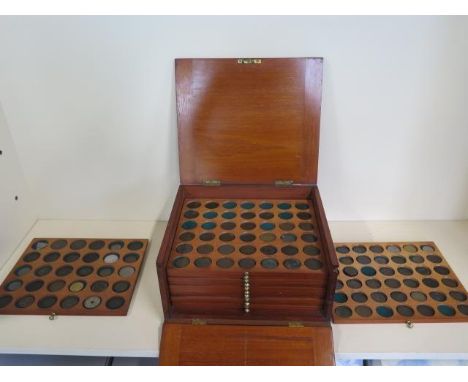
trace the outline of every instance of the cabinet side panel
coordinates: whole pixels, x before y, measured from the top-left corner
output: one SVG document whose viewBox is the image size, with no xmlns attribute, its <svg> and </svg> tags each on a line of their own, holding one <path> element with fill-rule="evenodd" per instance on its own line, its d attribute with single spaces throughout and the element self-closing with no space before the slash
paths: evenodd
<svg viewBox="0 0 468 382">
<path fill-rule="evenodd" d="M 316 207 L 315 211 L 320 233 L 322 239 L 323 249 L 325 252 L 324 257 L 327 263 L 328 271 L 329 272 L 327 289 L 324 302 L 324 316 L 329 319 L 331 317 L 331 313 L 333 302 L 333 297 L 336 286 L 338 271 L 338 262 L 334 248 L 333 242 L 323 206 L 318 188 L 315 186 L 312 190 L 311 197 Z"/>
<path fill-rule="evenodd" d="M 170 295 L 169 291 L 167 271 L 166 267 L 175 233 L 177 229 L 177 224 L 179 220 L 185 194 L 183 186 L 179 186 L 169 220 L 159 252 L 156 263 L 160 291 L 165 318 L 167 319 L 170 309 Z"/>
</svg>

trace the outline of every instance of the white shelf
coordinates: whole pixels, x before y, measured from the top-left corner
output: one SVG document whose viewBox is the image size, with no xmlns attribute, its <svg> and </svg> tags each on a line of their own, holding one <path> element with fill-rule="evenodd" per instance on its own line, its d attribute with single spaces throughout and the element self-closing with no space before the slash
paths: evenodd
<svg viewBox="0 0 468 382">
<path fill-rule="evenodd" d="M 0 271 L 0 280 L 4 278 L 33 237 L 133 237 L 152 239 L 143 268 L 127 317 L 93 317 L 61 316 L 51 322 L 47 316 L 0 316 L 0 353 L 21 354 L 46 354 L 139 357 L 157 357 L 159 349 L 159 342 L 163 318 L 156 272 L 155 261 L 165 228 L 166 222 L 142 221 L 75 221 L 39 220 Z M 408 329 L 403 325 L 333 325 L 336 358 L 395 359 L 468 359 L 468 324 L 455 324 L 416 324 L 413 329 Z M 329 222 L 334 241 L 399 241 L 410 240 L 417 241 L 432 240 L 436 243 L 462 282 L 466 287 L 468 279 L 468 221 L 456 222 Z"/>
</svg>

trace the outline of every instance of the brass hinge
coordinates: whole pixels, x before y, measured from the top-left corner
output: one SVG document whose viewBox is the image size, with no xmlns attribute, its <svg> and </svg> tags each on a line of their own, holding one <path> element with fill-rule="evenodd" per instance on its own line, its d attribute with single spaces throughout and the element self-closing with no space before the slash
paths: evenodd
<svg viewBox="0 0 468 382">
<path fill-rule="evenodd" d="M 206 321 L 201 319 L 192 319 L 192 325 L 206 325 Z"/>
<path fill-rule="evenodd" d="M 248 58 L 239 58 L 238 60 L 237 58 L 237 63 L 240 64 L 261 64 L 262 62 L 262 60 L 257 58 L 256 59 Z"/>
<path fill-rule="evenodd" d="M 275 186 L 280 187 L 287 187 L 293 185 L 293 180 L 276 180 L 275 182 Z"/>
<path fill-rule="evenodd" d="M 219 180 L 204 180 L 203 183 L 204 185 L 209 186 L 219 186 L 221 185 L 221 181 Z"/>
<path fill-rule="evenodd" d="M 298 321 L 290 321 L 289 323 L 288 321 L 288 326 L 292 328 L 303 327 L 304 327 L 303 323 Z"/>
</svg>

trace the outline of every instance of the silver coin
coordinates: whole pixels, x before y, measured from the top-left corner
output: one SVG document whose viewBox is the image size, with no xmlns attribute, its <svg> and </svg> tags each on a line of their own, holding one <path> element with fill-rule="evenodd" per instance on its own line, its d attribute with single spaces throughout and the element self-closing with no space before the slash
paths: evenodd
<svg viewBox="0 0 468 382">
<path fill-rule="evenodd" d="M 119 271 L 119 275 L 123 277 L 129 277 L 135 272 L 135 268 L 134 268 L 130 266 L 124 266 L 126 267 L 122 267 Z"/>
<path fill-rule="evenodd" d="M 89 309 L 93 309 L 100 305 L 101 301 L 101 298 L 97 296 L 92 296 L 85 299 L 83 304 L 85 308 Z"/>
<path fill-rule="evenodd" d="M 119 255 L 114 253 L 108 253 L 104 258 L 104 262 L 110 264 L 115 262 L 118 261 L 119 257 Z"/>
</svg>

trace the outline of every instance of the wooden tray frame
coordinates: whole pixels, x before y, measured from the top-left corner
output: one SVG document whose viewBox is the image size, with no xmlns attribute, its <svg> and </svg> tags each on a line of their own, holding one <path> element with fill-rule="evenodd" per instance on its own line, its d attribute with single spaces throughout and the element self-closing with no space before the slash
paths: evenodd
<svg viewBox="0 0 468 382">
<path fill-rule="evenodd" d="M 315 325 L 319 324 L 328 325 L 331 317 L 332 300 L 335 288 L 338 264 L 335 253 L 332 240 L 317 186 L 313 185 L 301 186 L 280 187 L 261 185 L 225 185 L 215 187 L 195 185 L 180 185 L 176 197 L 166 231 L 160 249 L 157 261 L 157 270 L 165 320 L 169 322 L 188 323 L 195 319 L 203 319 L 206 323 L 221 324 L 274 325 L 287 325 L 292 321 L 301 321 L 305 325 Z M 277 316 L 253 317 L 237 315 L 217 315 L 183 314 L 174 312 L 171 301 L 171 297 L 169 289 L 167 267 L 168 262 L 180 219 L 185 200 L 193 198 L 213 199 L 222 198 L 261 200 L 276 199 L 308 199 L 316 206 L 315 217 L 321 247 L 328 280 L 321 314 L 313 317 L 307 316 Z M 233 274 L 241 279 L 243 273 L 236 270 Z M 230 273 L 223 270 L 223 274 Z"/>
<path fill-rule="evenodd" d="M 464 316 L 457 309 L 458 304 L 468 304 L 468 299 L 463 302 L 457 301 L 448 295 L 450 290 L 459 291 L 467 295 L 466 290 L 434 242 L 344 242 L 335 244 L 335 248 L 346 246 L 351 249 L 349 254 L 336 253 L 339 260 L 342 256 L 349 256 L 354 259 L 354 263 L 350 265 L 359 270 L 358 276 L 350 277 L 344 274 L 343 270 L 347 265 L 339 262 L 339 281 L 344 285 L 336 293 L 345 293 L 348 299 L 345 303 L 334 302 L 333 311 L 333 321 L 338 324 L 395 323 L 406 323 L 410 325 L 414 323 L 468 322 L 468 316 Z M 376 269 L 376 275 L 369 277 L 362 274 L 360 268 L 367 266 L 357 262 L 355 258 L 361 254 L 353 252 L 352 247 L 360 245 L 365 246 L 367 251 L 361 255 L 368 255 L 372 260 L 368 265 Z M 455 305 L 454 309 L 457 313 L 453 316 L 445 316 L 437 310 L 437 305 Z M 377 306 L 389 306 L 393 311 L 393 316 L 388 318 L 379 316 L 375 310 Z M 373 312 L 370 317 L 361 317 L 355 312 L 355 308 L 360 305 L 365 305 L 371 308 Z M 347 318 L 340 317 L 335 313 L 335 309 L 340 306 L 348 306 L 353 312 L 352 316 Z M 405 305 L 411 307 L 414 311 L 413 316 L 403 316 L 395 309 L 399 305 Z M 430 317 L 422 315 L 417 309 L 417 305 L 428 305 L 436 312 Z M 361 303 L 353 301 L 350 295 L 354 292 L 362 292 L 368 296 L 367 302 Z M 387 297 L 387 301 L 380 303 L 374 302 L 369 294 L 373 292 L 383 292 Z M 390 297 L 390 293 L 395 291 L 403 292 L 407 296 L 407 300 L 403 302 L 397 302 Z M 410 292 L 422 292 L 426 294 L 428 300 L 421 302 L 417 302 L 410 297 Z M 449 298 L 444 302 L 438 302 L 430 297 L 429 292 L 442 292 Z M 433 278 L 439 282 L 439 287 L 431 288 L 423 284 L 422 279 L 426 277 Z M 365 281 L 369 279 L 378 279 L 382 285 L 379 289 L 373 289 L 367 286 Z M 457 281 L 458 286 L 452 289 L 444 285 L 441 280 L 447 277 Z M 362 283 L 362 287 L 358 289 L 350 288 L 346 282 L 351 279 L 359 279 Z M 401 286 L 397 288 L 391 288 L 384 283 L 385 279 L 395 279 L 401 282 Z M 379 267 L 389 267 L 395 270 L 394 276 L 386 276 L 379 272 Z M 407 267 L 413 269 L 413 275 L 403 276 L 397 271 L 397 267 Z M 425 276 L 415 271 L 417 266 L 424 266 L 430 268 L 432 274 Z M 389 257 L 389 264 L 378 264 L 372 259 L 379 255 Z M 403 279 L 414 279 L 419 282 L 419 286 L 415 288 L 408 287 L 403 283 Z M 443 260 L 439 263 L 432 263 L 425 257 L 432 254 L 439 255 Z M 450 274 L 442 275 L 434 271 L 435 266 L 442 266 L 448 268 Z M 421 255 L 424 259 L 424 263 L 415 263 L 409 260 L 409 255 Z M 397 264 L 391 260 L 391 256 L 402 256 L 407 259 L 405 264 Z M 383 253 L 373 253 L 368 248 L 374 244 L 385 248 Z M 403 250 L 406 245 L 413 245 L 418 248 L 418 252 L 410 252 Z M 387 246 L 397 246 L 401 248 L 401 252 L 391 252 L 387 250 Z M 430 246 L 434 248 L 434 252 L 421 250 L 421 246 Z"/>
<path fill-rule="evenodd" d="M 148 239 L 128 239 L 114 238 L 110 239 L 98 238 L 34 238 L 22 254 L 0 286 L 1 294 L 8 294 L 13 296 L 13 301 L 4 308 L 0 308 L 0 314 L 19 315 L 48 315 L 52 317 L 60 315 L 99 316 L 123 316 L 127 315 L 144 260 L 149 241 Z M 68 245 L 60 249 L 54 249 L 47 247 L 40 249 L 34 249 L 33 246 L 36 242 L 46 240 L 50 243 L 59 240 L 67 240 L 68 244 L 77 240 L 83 240 L 87 243 L 84 248 L 76 250 L 71 249 Z M 15 303 L 16 299 L 26 295 L 33 295 L 35 299 L 31 306 L 24 308 L 16 308 Z M 47 295 L 53 295 L 57 297 L 57 302 L 49 308 L 40 308 L 36 305 L 39 300 Z M 60 306 L 61 299 L 71 295 L 79 297 L 80 301 L 74 307 L 66 309 Z M 110 298 L 115 296 L 123 297 L 126 301 L 122 306 L 116 309 L 108 309 L 105 304 Z M 88 309 L 83 306 L 84 299 L 91 296 L 97 296 L 101 298 L 101 304 L 93 309 Z M 26 284 L 37 279 L 44 280 L 44 285 L 38 291 L 28 292 L 23 289 Z M 64 280 L 67 284 L 61 290 L 54 292 L 47 291 L 47 284 L 58 279 Z M 90 289 L 91 285 L 97 280 L 105 280 L 110 285 L 103 292 L 95 292 Z M 126 291 L 118 293 L 112 290 L 113 283 L 122 280 L 129 282 L 131 286 Z M 10 292 L 5 291 L 4 287 L 10 282 L 19 278 L 23 279 L 23 286 L 17 290 Z M 68 288 L 71 282 L 82 280 L 86 283 L 85 288 L 78 292 L 71 292 Z M 14 274 L 15 270 L 21 265 L 30 265 L 34 267 L 27 275 L 19 277 Z M 34 270 L 43 265 L 50 265 L 53 269 L 50 273 L 44 276 L 34 276 Z M 65 276 L 56 276 L 55 272 L 58 268 L 65 265 L 70 265 L 74 268 L 73 272 Z M 131 266 L 136 269 L 130 277 L 122 277 L 118 275 L 118 269 L 124 266 Z M 106 277 L 102 277 L 97 274 L 97 269 L 102 266 L 112 266 L 115 270 L 112 274 Z M 87 276 L 80 276 L 75 273 L 78 268 L 87 265 L 94 267 L 94 272 Z M 24 256 L 30 252 L 40 252 L 41 258 L 31 263 L 23 261 Z M 49 263 L 43 261 L 42 256 L 55 251 L 61 255 L 56 261 Z M 121 257 L 114 263 L 104 263 L 103 258 L 107 253 L 117 253 Z M 72 263 L 68 263 L 63 260 L 63 256 L 72 252 L 80 253 L 80 258 Z M 87 263 L 82 260 L 83 255 L 93 252 L 99 254 L 99 259 L 91 263 Z M 127 253 L 136 253 L 140 256 L 135 262 L 127 263 L 122 260 Z M 106 244 L 101 249 L 95 250 L 87 248 L 90 243 L 101 240 Z M 138 250 L 127 250 L 127 245 L 134 241 L 139 241 L 143 243 L 143 247 Z M 109 243 L 121 241 L 125 244 L 121 250 L 112 250 L 108 248 Z"/>
</svg>

